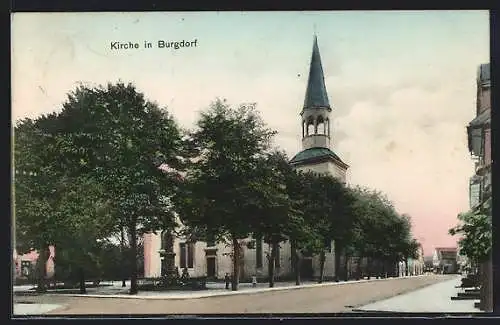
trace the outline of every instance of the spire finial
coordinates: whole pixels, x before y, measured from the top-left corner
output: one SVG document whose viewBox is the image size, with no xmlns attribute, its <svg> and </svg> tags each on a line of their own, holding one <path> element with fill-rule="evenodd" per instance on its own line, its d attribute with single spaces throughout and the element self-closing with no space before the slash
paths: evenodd
<svg viewBox="0 0 500 325">
<path fill-rule="evenodd" d="M 313 26 L 314 35 L 316 38 L 317 34 L 316 23 L 314 23 Z"/>
<path fill-rule="evenodd" d="M 314 35 L 314 40 L 311 59 L 309 73 L 306 95 L 304 103 L 304 109 L 313 108 L 326 108 L 331 109 L 329 103 L 324 80 L 324 76 L 321 61 L 319 49 L 316 35 Z"/>
</svg>

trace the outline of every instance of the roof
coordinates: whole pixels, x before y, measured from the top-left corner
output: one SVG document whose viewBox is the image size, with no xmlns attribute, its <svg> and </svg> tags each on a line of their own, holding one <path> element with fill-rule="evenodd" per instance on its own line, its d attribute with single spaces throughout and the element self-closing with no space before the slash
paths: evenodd
<svg viewBox="0 0 500 325">
<path fill-rule="evenodd" d="M 318 161 L 329 160 L 333 160 L 343 167 L 347 169 L 348 165 L 343 162 L 334 152 L 327 148 L 323 147 L 313 147 L 315 148 L 310 148 L 302 151 L 298 153 L 290 160 L 290 164 L 295 165 L 301 165 Z"/>
<path fill-rule="evenodd" d="M 467 127 L 468 144 L 468 148 L 471 153 L 476 156 L 480 155 L 481 151 L 483 132 L 482 134 L 482 129 L 486 127 L 490 122 L 491 118 L 491 114 L 490 109 L 487 109 L 471 121 Z"/>
<path fill-rule="evenodd" d="M 475 118 L 469 123 L 469 127 L 475 128 L 476 127 L 481 127 L 487 123 L 490 122 L 491 116 L 491 110 L 489 109 L 487 109 L 484 111 Z"/>
<path fill-rule="evenodd" d="M 439 247 L 434 249 L 437 251 L 458 251 L 458 248 L 456 247 Z"/>
<path fill-rule="evenodd" d="M 477 81 L 483 84 L 489 84 L 490 82 L 490 63 L 485 63 L 487 64 L 482 64 L 479 66 L 477 79 L 479 80 Z"/>
<path fill-rule="evenodd" d="M 314 39 L 312 55 L 311 57 L 309 74 L 307 88 L 304 103 L 304 109 L 309 108 L 327 108 L 331 109 L 329 102 L 324 79 L 324 75 L 321 60 L 319 49 L 317 41 L 317 37 L 315 35 Z"/>
</svg>

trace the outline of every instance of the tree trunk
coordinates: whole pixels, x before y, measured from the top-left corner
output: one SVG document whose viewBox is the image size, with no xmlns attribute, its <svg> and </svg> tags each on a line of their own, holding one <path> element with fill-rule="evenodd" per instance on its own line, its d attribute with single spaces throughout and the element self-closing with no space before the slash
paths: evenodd
<svg viewBox="0 0 500 325">
<path fill-rule="evenodd" d="M 85 276 L 83 267 L 80 267 L 79 270 L 79 278 L 80 290 L 80 294 L 86 294 Z"/>
<path fill-rule="evenodd" d="M 232 291 L 236 291 L 238 290 L 239 280 L 239 270 L 240 262 L 239 264 L 240 254 L 239 243 L 237 239 L 233 236 L 232 240 L 233 252 L 233 274 L 232 278 L 231 289 Z"/>
<path fill-rule="evenodd" d="M 368 280 L 370 280 L 372 275 L 372 259 L 369 257 L 367 257 L 367 261 L 366 270 Z"/>
<path fill-rule="evenodd" d="M 122 287 L 126 287 L 126 283 L 125 272 L 124 273 L 125 267 L 124 269 L 125 263 L 125 258 L 126 260 L 124 247 L 125 235 L 125 231 L 124 227 L 121 227 L 121 239 L 120 243 L 121 257 L 123 274 L 121 275 L 123 276 L 122 281 Z"/>
<path fill-rule="evenodd" d="M 131 238 L 130 245 L 130 277 L 131 283 L 130 290 L 130 294 L 138 294 L 137 276 L 138 278 L 137 271 L 137 239 L 136 222 L 135 217 L 131 223 L 129 229 Z"/>
<path fill-rule="evenodd" d="M 275 281 L 275 271 L 276 259 L 276 255 L 277 243 L 273 242 L 270 244 L 271 252 L 269 260 L 268 258 L 269 276 L 269 287 L 274 287 Z"/>
<path fill-rule="evenodd" d="M 324 250 L 322 250 L 320 254 L 320 274 L 319 281 L 317 282 L 322 283 L 324 280 L 324 271 L 326 258 L 326 254 Z"/>
<path fill-rule="evenodd" d="M 356 280 L 360 280 L 362 275 L 362 268 L 361 264 L 362 262 L 362 257 L 357 257 L 357 261 L 356 276 Z"/>
<path fill-rule="evenodd" d="M 487 261 L 480 263 L 480 279 L 481 283 L 480 292 L 480 310 L 487 312 L 493 311 L 493 301 L 492 297 L 493 293 L 492 273 L 491 252 L 489 258 Z"/>
<path fill-rule="evenodd" d="M 300 280 L 299 257 L 298 255 L 296 242 L 293 240 L 290 241 L 291 253 L 291 264 L 295 279 L 296 285 L 300 285 Z"/>
<path fill-rule="evenodd" d="M 48 259 L 49 254 L 47 253 L 48 247 L 45 246 L 40 249 L 39 254 L 39 255 L 36 262 L 37 276 L 37 287 L 36 291 L 40 293 L 45 292 L 47 291 L 46 280 L 46 263 Z"/>
<path fill-rule="evenodd" d="M 295 281 L 296 285 L 300 285 L 301 283 L 300 271 L 301 265 L 302 260 L 300 256 L 297 253 L 296 264 L 295 277 Z"/>
<path fill-rule="evenodd" d="M 344 277 L 344 281 L 348 281 L 349 279 L 349 265 L 350 259 L 348 255 L 346 254 L 344 254 L 343 272 Z"/>
<path fill-rule="evenodd" d="M 335 263 L 334 261 L 335 273 L 335 280 L 337 283 L 340 279 L 341 265 L 340 259 L 341 261 L 341 253 L 342 251 L 340 246 L 339 244 L 338 246 L 336 241 L 334 244 L 334 255 Z"/>
</svg>

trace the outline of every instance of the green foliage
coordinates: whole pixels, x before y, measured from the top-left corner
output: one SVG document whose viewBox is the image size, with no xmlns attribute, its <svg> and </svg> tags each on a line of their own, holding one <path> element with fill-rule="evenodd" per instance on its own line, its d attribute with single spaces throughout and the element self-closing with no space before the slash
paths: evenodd
<svg viewBox="0 0 500 325">
<path fill-rule="evenodd" d="M 411 221 L 408 216 L 400 215 L 383 193 L 363 188 L 349 188 L 331 176 L 293 170 L 284 153 L 270 150 L 274 132 L 267 127 L 253 104 L 233 108 L 224 101 L 218 99 L 200 116 L 195 131 L 183 133 L 166 110 L 149 101 L 131 85 L 119 83 L 94 88 L 81 85 L 69 94 L 61 112 L 47 115 L 34 120 L 26 119 L 17 123 L 15 131 L 15 166 L 22 171 L 36 171 L 36 175 L 20 173 L 15 179 L 16 223 L 20 249 L 41 248 L 53 244 L 58 248 L 58 265 L 71 274 L 78 268 L 89 275 L 106 274 L 109 260 L 128 269 L 134 284 L 137 273 L 138 237 L 150 230 L 176 230 L 176 212 L 185 226 L 184 234 L 194 240 L 212 240 L 232 244 L 237 252 L 238 241 L 252 235 L 274 244 L 287 240 L 293 241 L 295 247 L 304 253 L 323 254 L 333 241 L 346 252 L 393 262 L 415 256 L 419 245 L 411 236 Z M 120 232 L 124 227 L 131 239 L 128 266 L 115 256 L 117 252 L 107 244 L 105 239 Z M 472 232 L 469 228 L 459 228 L 455 231 Z M 478 221 L 478 230 L 487 227 Z"/>
<path fill-rule="evenodd" d="M 192 164 L 185 181 L 183 195 L 176 197 L 176 205 L 183 222 L 187 227 L 209 235 L 219 242 L 230 242 L 234 239 L 242 239 L 248 237 L 253 230 L 249 220 L 254 217 L 259 205 L 255 201 L 257 196 L 263 193 L 259 191 L 259 168 L 265 152 L 268 148 L 274 132 L 266 128 L 258 113 L 253 105 L 233 108 L 223 101 L 217 100 L 212 104 L 207 112 L 203 112 L 197 124 L 199 128 L 190 134 L 191 142 L 198 155 Z"/>
<path fill-rule="evenodd" d="M 394 208 L 391 202 L 381 192 L 359 187 L 351 189 L 354 200 L 351 204 L 350 209 L 350 215 L 353 220 L 353 243 L 356 250 L 360 255 L 390 261 L 401 261 L 409 257 L 416 257 L 419 246 L 418 242 L 411 237 L 411 221 L 409 217 L 405 215 L 399 215 Z"/>
<path fill-rule="evenodd" d="M 57 242 L 67 250 L 73 249 L 71 253 L 78 265 L 96 262 L 90 253 L 97 239 L 126 227 L 132 239 L 130 259 L 136 263 L 137 236 L 149 230 L 170 229 L 176 226 L 173 210 L 167 199 L 176 193 L 180 181 L 176 169 L 180 170 L 185 166 L 177 156 L 182 145 L 180 130 L 170 115 L 156 104 L 145 100 L 144 95 L 136 91 L 135 86 L 119 83 L 92 88 L 81 85 L 69 95 L 61 112 L 43 116 L 35 121 L 24 121 L 17 127 L 16 162 L 24 166 L 36 166 L 39 173 L 35 187 L 33 180 L 28 184 L 15 183 L 20 190 L 16 197 L 18 214 L 23 216 L 19 231 L 35 245 L 44 245 Z M 133 280 L 136 272 L 131 270 Z M 175 170 L 167 170 L 166 165 Z"/>
<path fill-rule="evenodd" d="M 487 261 L 492 249 L 492 224 L 491 215 L 485 214 L 480 211 L 472 211 L 465 213 L 461 213 L 458 217 L 460 224 L 449 230 L 449 234 L 453 236 L 461 233 L 462 237 L 459 241 L 459 244 L 461 253 L 473 261 L 478 262 L 482 262 Z"/>
</svg>

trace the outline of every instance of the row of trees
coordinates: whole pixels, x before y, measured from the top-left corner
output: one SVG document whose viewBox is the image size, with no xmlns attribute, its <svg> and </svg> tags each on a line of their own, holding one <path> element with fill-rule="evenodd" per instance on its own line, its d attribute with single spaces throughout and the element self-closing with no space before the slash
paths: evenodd
<svg viewBox="0 0 500 325">
<path fill-rule="evenodd" d="M 331 176 L 296 172 L 289 164 L 285 154 L 271 147 L 275 132 L 267 127 L 252 104 L 233 108 L 224 101 L 216 100 L 200 117 L 194 130 L 182 130 L 166 110 L 149 101 L 131 85 L 120 83 L 93 88 L 81 85 L 69 95 L 60 112 L 21 121 L 15 126 L 15 167 L 36 176 L 15 178 L 16 235 L 24 250 L 35 248 L 44 253 L 49 245 L 56 245 L 57 255 L 66 256 L 65 263 L 77 271 L 83 291 L 88 265 L 98 265 L 103 245 L 110 238 L 125 234 L 129 239 L 129 276 L 131 280 L 130 294 L 137 294 L 138 254 L 138 240 L 145 232 L 162 230 L 174 233 L 179 229 L 176 214 L 184 226 L 183 234 L 194 240 L 214 239 L 232 244 L 234 267 L 232 288 L 237 291 L 239 278 L 239 256 L 242 242 L 250 236 L 262 238 L 272 246 L 269 262 L 271 287 L 274 280 L 274 262 L 278 245 L 285 240 L 291 241 L 297 283 L 300 283 L 299 265 L 304 254 L 316 254 L 320 257 L 323 273 L 326 251 L 334 240 L 337 261 L 340 255 L 358 255 L 392 264 L 415 255 L 419 244 L 411 237 L 410 217 L 398 214 L 389 200 L 379 192 L 361 188 L 349 188 Z M 39 289 L 43 291 L 44 254 L 41 254 Z"/>
</svg>

